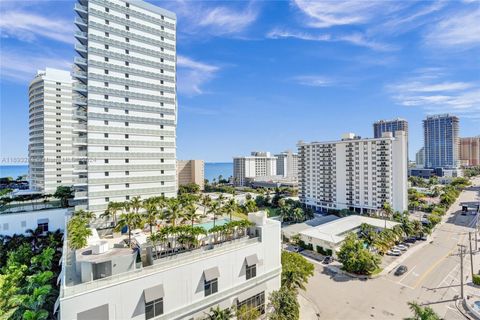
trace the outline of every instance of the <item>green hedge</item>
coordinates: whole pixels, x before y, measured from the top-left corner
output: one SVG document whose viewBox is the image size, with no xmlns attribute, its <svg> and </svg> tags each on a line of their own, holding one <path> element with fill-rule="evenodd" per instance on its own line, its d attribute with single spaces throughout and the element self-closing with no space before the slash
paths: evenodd
<svg viewBox="0 0 480 320">
<path fill-rule="evenodd" d="M 473 275 L 473 283 L 476 285 L 480 285 L 480 275 Z"/>
</svg>

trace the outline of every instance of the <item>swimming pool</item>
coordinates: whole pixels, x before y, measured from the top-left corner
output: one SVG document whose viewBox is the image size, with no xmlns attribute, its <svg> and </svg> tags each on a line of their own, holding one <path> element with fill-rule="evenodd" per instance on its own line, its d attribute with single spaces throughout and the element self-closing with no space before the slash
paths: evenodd
<svg viewBox="0 0 480 320">
<path fill-rule="evenodd" d="M 213 227 L 213 221 L 209 221 L 209 222 L 202 223 L 200 224 L 196 224 L 196 226 L 198 226 L 202 227 L 207 230 L 207 231 Z M 227 218 L 222 218 L 224 219 L 218 219 L 215 221 L 215 225 L 218 226 L 223 225 L 229 222 L 231 220 Z"/>
</svg>

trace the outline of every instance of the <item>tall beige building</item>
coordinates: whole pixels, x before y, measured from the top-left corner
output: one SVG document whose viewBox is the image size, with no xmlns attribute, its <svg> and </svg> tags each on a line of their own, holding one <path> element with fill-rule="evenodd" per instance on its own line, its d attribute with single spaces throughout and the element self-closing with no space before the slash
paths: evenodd
<svg viewBox="0 0 480 320">
<path fill-rule="evenodd" d="M 190 183 L 194 183 L 200 186 L 200 190 L 204 190 L 204 181 L 205 177 L 204 172 L 204 160 L 177 160 L 177 173 L 178 185 L 185 185 Z"/>
<path fill-rule="evenodd" d="M 460 160 L 463 165 L 470 166 L 476 166 L 480 165 L 480 136 L 472 137 L 460 138 Z"/>
</svg>

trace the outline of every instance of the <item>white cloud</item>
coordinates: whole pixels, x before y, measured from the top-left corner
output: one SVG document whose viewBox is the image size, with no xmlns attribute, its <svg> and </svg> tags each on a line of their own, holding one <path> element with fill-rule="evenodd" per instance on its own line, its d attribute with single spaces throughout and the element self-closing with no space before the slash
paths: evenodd
<svg viewBox="0 0 480 320">
<path fill-rule="evenodd" d="M 3 81 L 12 81 L 23 82 L 31 80 L 35 75 L 37 70 L 44 69 L 47 67 L 62 69 L 70 71 L 72 66 L 72 61 L 69 61 L 59 56 L 30 54 L 25 52 L 20 53 L 16 51 L 15 52 L 11 51 L 3 50 L 0 56 L 0 78 Z"/>
<path fill-rule="evenodd" d="M 364 24 L 371 20 L 377 14 L 380 9 L 383 9 L 388 6 L 388 1 L 360 1 L 356 0 L 342 1 L 320 0 L 313 1 L 311 0 L 293 0 L 294 3 L 308 18 L 307 24 L 311 27 L 320 28 L 326 28 L 336 26 L 358 24 Z"/>
<path fill-rule="evenodd" d="M 425 38 L 427 45 L 443 47 L 452 47 L 458 49 L 464 49 L 480 45 L 480 11 L 477 7 L 477 10 L 463 11 L 456 14 L 447 16 L 435 25 L 426 33 Z"/>
<path fill-rule="evenodd" d="M 334 85 L 336 81 L 330 78 L 324 76 L 318 75 L 304 75 L 300 76 L 297 76 L 292 79 L 298 83 L 298 84 L 307 86 L 316 87 L 326 87 Z"/>
<path fill-rule="evenodd" d="M 190 58 L 181 55 L 177 55 L 177 81 L 178 91 L 185 94 L 190 95 L 196 95 L 204 93 L 201 87 L 215 76 L 215 74 L 220 68 L 216 66 L 193 60 Z"/>
<path fill-rule="evenodd" d="M 181 0 L 170 3 L 166 1 L 165 5 L 177 14 L 179 23 L 179 30 L 188 34 L 217 36 L 234 35 L 241 33 L 257 20 L 259 11 L 258 6 L 253 4 L 253 2 L 249 2 L 247 6 L 239 7 L 237 4 L 242 2 L 235 3 L 233 6 L 209 6 L 205 2 L 181 1 Z"/>
<path fill-rule="evenodd" d="M 391 45 L 382 43 L 367 39 L 365 36 L 359 33 L 346 34 L 342 35 L 334 35 L 326 33 L 321 34 L 317 35 L 311 33 L 283 30 L 277 28 L 267 33 L 266 37 L 273 39 L 292 38 L 309 41 L 319 41 L 342 42 L 347 42 L 357 46 L 366 47 L 378 51 L 389 51 L 396 50 L 396 47 Z"/>
<path fill-rule="evenodd" d="M 31 42 L 40 37 L 67 43 L 74 43 L 73 30 L 73 26 L 72 22 L 61 19 L 41 16 L 36 14 L 22 11 L 10 10 L 0 12 L 0 28 L 2 37 L 13 37 L 23 41 Z"/>
<path fill-rule="evenodd" d="M 449 81 L 447 74 L 441 75 L 437 70 L 432 74 L 419 74 L 416 71 L 415 76 L 405 79 L 403 82 L 387 86 L 387 90 L 398 104 L 409 107 L 419 107 L 425 110 L 429 113 L 435 113 L 452 112 L 462 116 L 480 119 L 480 84 L 477 82 Z"/>
</svg>

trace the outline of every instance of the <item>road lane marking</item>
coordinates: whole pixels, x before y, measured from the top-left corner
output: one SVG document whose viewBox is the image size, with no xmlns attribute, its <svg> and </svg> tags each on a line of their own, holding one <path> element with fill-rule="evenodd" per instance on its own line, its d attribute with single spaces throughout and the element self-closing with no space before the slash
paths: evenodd
<svg viewBox="0 0 480 320">
<path fill-rule="evenodd" d="M 401 283 L 411 272 L 414 272 L 412 271 L 416 268 L 416 264 L 412 269 L 405 274 L 404 277 L 403 277 L 397 282 Z"/>
</svg>

